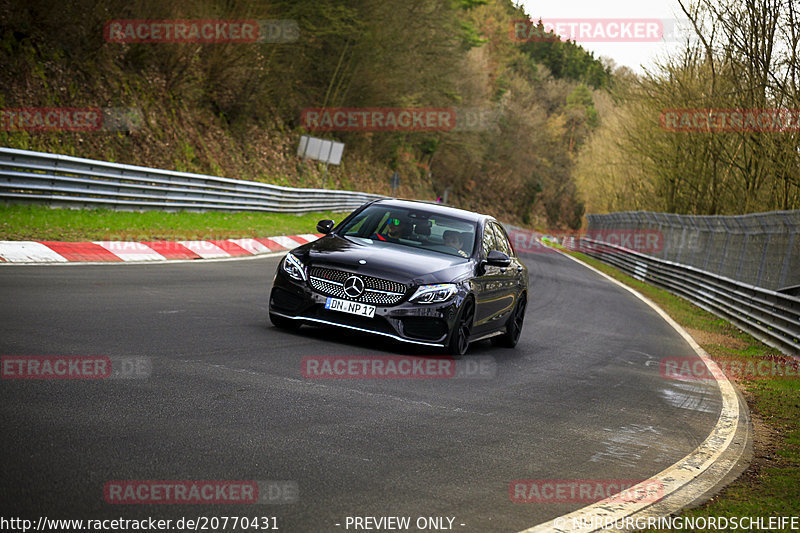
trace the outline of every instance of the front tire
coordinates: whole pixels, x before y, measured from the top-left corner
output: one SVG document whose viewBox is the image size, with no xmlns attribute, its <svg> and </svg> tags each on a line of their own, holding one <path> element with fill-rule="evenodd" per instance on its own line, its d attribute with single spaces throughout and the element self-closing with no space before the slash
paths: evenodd
<svg viewBox="0 0 800 533">
<path fill-rule="evenodd" d="M 527 297 L 523 294 L 519 299 L 513 313 L 509 318 L 506 327 L 506 333 L 492 338 L 492 342 L 497 346 L 509 348 L 514 348 L 517 344 L 521 335 L 521 331 L 523 326 L 527 302 Z"/>
<path fill-rule="evenodd" d="M 471 334 L 474 318 L 475 305 L 472 299 L 468 298 L 463 304 L 446 348 L 448 354 L 456 356 L 461 356 L 465 354 L 469 346 L 469 338 Z"/>
</svg>

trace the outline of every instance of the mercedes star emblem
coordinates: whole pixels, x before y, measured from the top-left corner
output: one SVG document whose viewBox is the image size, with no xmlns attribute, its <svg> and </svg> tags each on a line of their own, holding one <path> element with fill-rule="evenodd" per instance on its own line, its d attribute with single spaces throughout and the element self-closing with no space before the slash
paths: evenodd
<svg viewBox="0 0 800 533">
<path fill-rule="evenodd" d="M 355 276 L 350 276 L 344 283 L 344 291 L 347 296 L 351 298 L 358 298 L 364 291 L 364 283 L 362 279 Z"/>
</svg>

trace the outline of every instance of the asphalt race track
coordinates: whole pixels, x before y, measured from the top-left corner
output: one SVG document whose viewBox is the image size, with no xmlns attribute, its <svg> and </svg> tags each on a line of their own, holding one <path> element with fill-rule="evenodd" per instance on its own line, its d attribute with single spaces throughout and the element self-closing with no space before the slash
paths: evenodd
<svg viewBox="0 0 800 533">
<path fill-rule="evenodd" d="M 7 356 L 76 355 L 146 358 L 153 365 L 150 377 L 127 380 L 0 380 L 2 516 L 64 518 L 275 516 L 281 532 L 346 532 L 346 517 L 410 516 L 413 526 L 418 517 L 454 517 L 453 530 L 468 532 L 518 531 L 584 506 L 585 502 L 517 503 L 510 500 L 509 485 L 513 480 L 644 480 L 682 458 L 707 437 L 720 411 L 720 395 L 714 383 L 667 380 L 658 372 L 661 358 L 695 356 L 688 344 L 643 302 L 582 266 L 553 252 L 526 256 L 532 287 L 522 339 L 516 350 L 494 348 L 489 341 L 473 344 L 466 358 L 493 357 L 497 375 L 487 379 L 307 379 L 300 373 L 303 356 L 396 355 L 432 356 L 431 352 L 341 330 L 304 327 L 298 332 L 280 331 L 267 322 L 267 297 L 279 256 L 233 261 L 122 265 L 0 266 L 0 354 Z M 279 505 L 114 505 L 105 502 L 102 488 L 110 480 L 290 480 L 300 489 L 297 502 Z"/>
</svg>

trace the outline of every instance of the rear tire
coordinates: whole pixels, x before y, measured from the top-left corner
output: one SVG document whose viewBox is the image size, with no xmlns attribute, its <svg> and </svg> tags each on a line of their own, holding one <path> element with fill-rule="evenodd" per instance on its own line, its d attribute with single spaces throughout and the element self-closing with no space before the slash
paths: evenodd
<svg viewBox="0 0 800 533">
<path fill-rule="evenodd" d="M 454 356 L 461 356 L 465 354 L 469 346 L 469 338 L 471 334 L 473 323 L 475 306 L 472 299 L 468 297 L 463 304 L 446 348 L 447 353 Z"/>
<path fill-rule="evenodd" d="M 295 330 L 299 328 L 301 324 L 300 321 L 291 319 L 271 313 L 269 313 L 269 318 L 271 323 L 276 327 L 287 330 Z"/>
<path fill-rule="evenodd" d="M 506 325 L 506 331 L 503 335 L 496 336 L 491 339 L 496 346 L 500 346 L 508 348 L 514 348 L 517 344 L 519 340 L 524 322 L 525 312 L 527 304 L 527 299 L 525 295 L 521 295 Z"/>
</svg>

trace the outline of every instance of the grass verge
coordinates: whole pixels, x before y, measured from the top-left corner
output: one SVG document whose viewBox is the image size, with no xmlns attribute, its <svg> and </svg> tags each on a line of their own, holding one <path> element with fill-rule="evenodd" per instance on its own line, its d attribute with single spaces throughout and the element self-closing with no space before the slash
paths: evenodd
<svg viewBox="0 0 800 533">
<path fill-rule="evenodd" d="M 717 362 L 743 394 L 752 415 L 754 428 L 754 457 L 748 469 L 736 480 L 707 502 L 695 508 L 684 510 L 676 515 L 687 521 L 694 519 L 701 525 L 709 524 L 711 517 L 719 518 L 763 517 L 765 526 L 769 517 L 790 517 L 800 515 L 800 380 L 793 362 L 778 351 L 764 344 L 725 321 L 664 290 L 639 281 L 614 268 L 583 254 L 564 251 L 631 287 L 656 303 L 688 331 L 708 354 Z M 766 375 L 762 372 L 748 372 L 747 368 L 763 368 L 794 369 L 791 375 Z M 726 531 L 733 529 L 685 527 L 668 531 Z M 737 361 L 744 363 L 739 372 L 731 363 Z M 767 366 L 757 366 L 764 361 L 770 362 Z M 749 531 L 762 529 L 746 528 L 738 530 Z M 773 527 L 772 531 L 790 531 Z"/>
<path fill-rule="evenodd" d="M 33 205 L 0 206 L 0 240 L 47 240 L 68 242 L 102 240 L 135 241 L 158 240 L 212 240 L 232 238 L 263 237 L 304 233 L 316 233 L 316 223 L 322 219 L 342 220 L 347 213 L 322 212 L 298 215 L 282 213 L 232 212 L 172 212 L 156 211 L 130 212 L 105 209 L 58 209 Z"/>
</svg>

